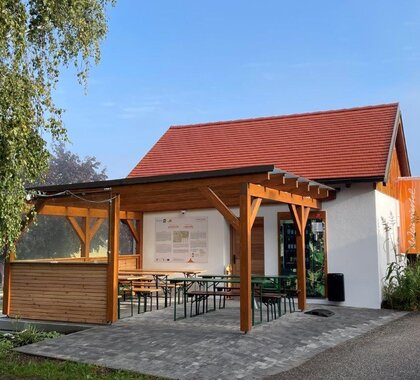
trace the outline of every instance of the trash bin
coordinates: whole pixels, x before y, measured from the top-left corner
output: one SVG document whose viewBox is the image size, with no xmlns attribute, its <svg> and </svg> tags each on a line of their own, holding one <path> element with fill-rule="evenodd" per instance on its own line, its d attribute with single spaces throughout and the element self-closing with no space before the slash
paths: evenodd
<svg viewBox="0 0 420 380">
<path fill-rule="evenodd" d="M 341 302 L 345 301 L 344 275 L 343 273 L 329 273 L 327 276 L 328 296 L 328 300 L 330 301 L 337 302 Z"/>
</svg>

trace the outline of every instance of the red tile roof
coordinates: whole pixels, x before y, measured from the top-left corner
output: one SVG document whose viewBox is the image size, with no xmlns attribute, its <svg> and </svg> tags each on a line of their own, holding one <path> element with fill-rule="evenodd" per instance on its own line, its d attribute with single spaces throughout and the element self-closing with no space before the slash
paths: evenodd
<svg viewBox="0 0 420 380">
<path fill-rule="evenodd" d="M 331 179 L 384 177 L 396 119 L 398 115 L 398 103 L 338 110 L 241 120 L 171 127 L 167 131 L 130 173 L 128 177 L 149 176 L 214 170 L 268 164 L 273 164 L 279 168 L 313 180 Z"/>
</svg>

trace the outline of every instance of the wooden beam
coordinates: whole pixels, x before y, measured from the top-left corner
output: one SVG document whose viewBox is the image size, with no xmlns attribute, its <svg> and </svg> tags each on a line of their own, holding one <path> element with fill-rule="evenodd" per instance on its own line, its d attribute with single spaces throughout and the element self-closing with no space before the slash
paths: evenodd
<svg viewBox="0 0 420 380">
<path fill-rule="evenodd" d="M 296 235 L 296 255 L 297 273 L 298 291 L 299 289 L 298 298 L 298 305 L 299 309 L 304 310 L 306 307 L 306 276 L 305 253 L 306 246 L 305 243 L 305 231 L 307 222 L 309 215 L 310 210 L 308 207 L 292 205 L 289 205 L 291 215 L 295 225 L 297 234 Z"/>
<path fill-rule="evenodd" d="M 244 184 L 242 187 L 240 197 L 240 249 L 241 253 L 240 266 L 240 330 L 246 333 L 251 330 L 252 326 L 251 293 L 251 231 L 251 198 L 248 184 Z"/>
<path fill-rule="evenodd" d="M 136 228 L 137 234 L 139 238 L 139 242 L 136 242 L 136 254 L 137 254 L 139 258 L 136 264 L 136 268 L 138 269 L 142 269 L 143 267 L 143 224 L 144 226 L 143 219 L 143 213 L 141 213 L 140 212 L 141 216 L 136 222 Z"/>
<path fill-rule="evenodd" d="M 110 251 L 108 257 L 108 267 L 107 290 L 107 321 L 111 323 L 117 321 L 118 317 L 117 302 L 118 304 L 118 268 L 119 246 L 120 216 L 120 195 L 116 194 L 112 202 L 109 223 L 110 221 L 110 234 L 109 239 Z"/>
<path fill-rule="evenodd" d="M 69 216 L 65 218 L 69 221 L 69 222 L 73 228 L 73 229 L 79 238 L 82 244 L 85 243 L 86 239 L 86 237 L 85 233 L 75 218 L 76 217 Z"/>
<path fill-rule="evenodd" d="M 284 203 L 297 205 L 317 209 L 321 209 L 321 202 L 315 199 L 298 195 L 292 194 L 278 190 L 266 187 L 261 186 L 256 184 L 249 184 L 249 192 L 251 196 L 266 199 Z"/>
<path fill-rule="evenodd" d="M 240 175 L 236 175 L 221 177 L 217 177 L 201 179 L 184 180 L 176 181 L 143 184 L 131 185 L 127 185 L 119 187 L 117 186 L 113 187 L 113 190 L 121 194 L 122 197 L 127 194 L 145 194 L 152 195 L 156 192 L 163 191 L 167 192 L 178 191 L 188 191 L 192 189 L 197 189 L 203 187 L 209 187 L 211 188 L 219 186 L 240 185 L 246 182 L 260 183 L 270 178 L 270 174 L 267 172 L 265 173 L 261 173 Z"/>
<path fill-rule="evenodd" d="M 262 199 L 260 198 L 254 198 L 252 202 L 250 216 L 250 222 L 251 230 L 254 223 L 258 213 L 259 208 L 262 202 Z"/>
<path fill-rule="evenodd" d="M 214 192 L 213 190 L 207 187 L 205 188 L 200 188 L 201 193 L 211 202 L 214 206 L 236 230 L 239 230 L 239 221 L 237 217 Z"/>
<path fill-rule="evenodd" d="M 81 208 L 83 207 L 72 207 L 52 205 L 45 205 L 39 212 L 40 215 L 61 216 L 82 217 L 86 217 L 86 216 L 98 218 L 108 218 L 108 209 Z M 131 219 L 135 220 L 140 217 L 140 213 L 131 211 L 120 211 L 120 219 Z"/>
</svg>

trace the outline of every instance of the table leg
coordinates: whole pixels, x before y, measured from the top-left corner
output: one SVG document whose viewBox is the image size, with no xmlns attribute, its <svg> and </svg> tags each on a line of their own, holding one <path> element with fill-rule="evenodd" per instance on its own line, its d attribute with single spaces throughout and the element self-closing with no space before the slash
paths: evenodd
<svg viewBox="0 0 420 380">
<path fill-rule="evenodd" d="M 184 283 L 184 290 L 183 288 L 184 296 L 184 318 L 188 317 L 187 316 L 187 285 L 185 280 Z"/>
<path fill-rule="evenodd" d="M 133 315 L 133 281 L 130 281 L 130 293 L 131 309 L 131 318 Z"/>
<path fill-rule="evenodd" d="M 252 299 L 251 301 L 252 309 L 252 324 L 254 327 L 255 323 L 255 299 L 254 284 L 252 284 L 251 287 L 252 291 L 251 295 Z"/>
<path fill-rule="evenodd" d="M 174 321 L 176 321 L 176 307 L 177 301 L 176 303 L 176 299 L 175 297 L 174 308 Z M 176 282 L 175 284 L 175 290 L 176 288 Z"/>
<path fill-rule="evenodd" d="M 164 291 L 165 295 L 165 302 L 164 300 L 165 309 L 168 305 L 167 306 L 168 296 L 168 289 L 167 276 L 164 276 L 165 292 Z"/>
</svg>

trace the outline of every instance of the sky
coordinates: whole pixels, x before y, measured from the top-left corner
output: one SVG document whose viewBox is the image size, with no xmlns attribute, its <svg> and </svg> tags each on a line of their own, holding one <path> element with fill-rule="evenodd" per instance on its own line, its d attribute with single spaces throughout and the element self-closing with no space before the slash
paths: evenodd
<svg viewBox="0 0 420 380">
<path fill-rule="evenodd" d="M 107 37 L 102 44 L 101 64 L 92 68 L 87 93 L 77 82 L 72 70 L 65 70 L 54 96 L 57 104 L 66 109 L 64 120 L 71 143 L 67 148 L 82 156 L 95 156 L 106 168 L 109 178 L 124 178 L 169 127 L 174 125 L 306 112 L 394 102 L 400 103 L 413 176 L 420 176 L 420 153 L 418 147 L 420 137 L 420 1 L 303 0 L 299 1 L 261 0 L 158 0 L 148 1 L 120 0 L 108 11 L 109 29 Z"/>
</svg>

